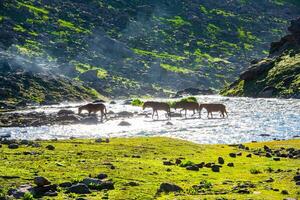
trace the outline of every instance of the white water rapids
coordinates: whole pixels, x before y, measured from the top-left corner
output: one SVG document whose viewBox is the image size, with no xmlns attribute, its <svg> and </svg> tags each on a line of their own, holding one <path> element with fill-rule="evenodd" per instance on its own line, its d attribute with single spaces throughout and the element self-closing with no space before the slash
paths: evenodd
<svg viewBox="0 0 300 200">
<path fill-rule="evenodd" d="M 224 103 L 227 107 L 229 117 L 224 119 L 219 118 L 219 114 L 216 113 L 214 119 L 208 119 L 206 113 L 203 111 L 201 119 L 194 117 L 189 114 L 188 119 L 175 117 L 169 121 L 174 125 L 166 125 L 167 121 L 165 117 L 165 113 L 161 111 L 159 120 L 153 120 L 144 116 L 135 115 L 133 118 L 128 118 L 111 120 L 95 125 L 60 125 L 36 127 L 12 128 L 0 128 L 0 135 L 10 134 L 12 138 L 23 139 L 67 139 L 71 137 L 82 138 L 130 137 L 151 136 L 157 136 L 178 138 L 188 140 L 193 142 L 206 144 L 209 143 L 213 144 L 220 143 L 238 143 L 254 141 L 263 141 L 277 139 L 288 139 L 300 136 L 300 100 L 294 99 L 263 99 L 241 98 L 232 98 L 216 96 L 197 96 L 198 102 L 203 103 Z M 125 111 L 143 113 L 142 108 L 129 105 L 122 105 L 123 101 L 119 100 L 116 105 L 106 104 L 109 111 L 118 112 Z M 74 104 L 64 104 L 57 106 L 39 107 L 35 109 L 26 110 L 21 112 L 30 112 L 35 111 L 48 113 L 55 112 L 67 106 L 72 106 L 72 110 L 77 111 Z M 132 125 L 127 127 L 117 125 L 123 120 L 128 122 Z M 155 99 L 161 101 L 167 101 L 170 99 Z M 152 112 L 149 108 L 148 112 Z"/>
</svg>

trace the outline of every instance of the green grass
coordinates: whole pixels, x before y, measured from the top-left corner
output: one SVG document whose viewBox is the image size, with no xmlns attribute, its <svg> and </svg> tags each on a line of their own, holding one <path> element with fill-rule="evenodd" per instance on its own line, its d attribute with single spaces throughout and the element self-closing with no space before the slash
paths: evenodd
<svg viewBox="0 0 300 200">
<path fill-rule="evenodd" d="M 0 148 L 0 175 L 5 176 L 20 176 L 18 179 L 0 179 L 0 185 L 4 187 L 4 191 L 12 187 L 16 187 L 25 183 L 32 183 L 32 178 L 37 175 L 44 176 L 54 183 L 58 184 L 67 181 L 79 181 L 89 176 L 93 177 L 100 173 L 107 173 L 109 177 L 115 184 L 115 190 L 108 191 L 109 199 L 155 199 L 200 199 L 262 199 L 266 200 L 283 199 L 287 197 L 299 198 L 299 186 L 296 186 L 292 179 L 300 165 L 300 160 L 282 158 L 281 161 L 274 161 L 270 158 L 255 156 L 247 158 L 247 152 L 225 145 L 202 145 L 180 140 L 165 138 L 112 138 L 110 143 L 96 143 L 92 140 L 45 141 L 41 142 L 42 148 L 37 148 L 21 146 L 21 148 L 14 150 L 8 149 L 6 145 Z M 225 163 L 219 173 L 214 173 L 208 168 L 202 168 L 199 172 L 189 171 L 179 166 L 164 166 L 162 163 L 164 159 L 175 161 L 176 158 L 182 157 L 185 163 L 189 161 L 195 163 L 206 162 L 217 162 L 219 155 L 225 159 Z M 257 149 L 267 145 L 272 148 L 291 147 L 299 148 L 300 140 L 291 140 L 262 143 L 245 144 L 252 149 Z M 156 196 L 157 189 L 162 182 L 168 182 L 176 184 L 183 188 L 185 192 L 175 195 L 171 193 Z M 232 187 L 247 181 L 255 184 L 255 188 L 250 188 L 250 194 L 238 194 L 232 191 Z M 104 192 L 94 192 L 84 198 L 93 200 L 102 198 Z M 201 183 L 205 189 L 202 196 L 191 188 Z M 66 194 L 61 190 L 57 199 L 75 198 L 76 195 Z M 229 153 L 241 151 L 243 155 L 236 158 L 229 157 Z M 45 148 L 49 143 L 56 147 L 55 151 L 50 151 Z M 36 151 L 38 155 L 23 155 L 24 151 Z M 131 180 L 140 184 L 136 187 L 126 186 Z M 113 170 L 107 167 L 106 162 L 111 163 L 117 168 Z M 262 182 L 270 177 L 274 179 L 273 183 Z M 289 195 L 281 195 L 280 190 L 288 190 Z M 227 167 L 227 162 L 233 162 L 235 167 Z M 279 188 L 279 192 L 272 191 L 268 187 Z M 283 172 L 278 173 L 270 172 L 281 168 Z M 132 158 L 131 155 L 140 155 L 142 158 Z M 225 191 L 226 194 L 216 194 L 220 191 Z M 257 170 L 262 173 L 250 173 Z M 223 183 L 228 180 L 232 181 L 227 184 Z"/>
</svg>

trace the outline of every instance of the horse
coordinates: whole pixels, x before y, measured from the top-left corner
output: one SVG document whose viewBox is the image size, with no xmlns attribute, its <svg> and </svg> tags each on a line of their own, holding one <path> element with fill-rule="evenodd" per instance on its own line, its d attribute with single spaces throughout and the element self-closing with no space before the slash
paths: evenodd
<svg viewBox="0 0 300 200">
<path fill-rule="evenodd" d="M 153 109 L 152 120 L 154 117 L 155 112 L 157 115 L 157 120 L 158 118 L 158 110 L 162 110 L 167 112 L 168 118 L 171 119 L 170 107 L 168 103 L 160 102 L 148 101 L 143 104 L 143 110 L 148 107 Z"/>
<path fill-rule="evenodd" d="M 228 118 L 228 114 L 226 110 L 226 106 L 222 104 L 200 104 L 199 109 L 200 114 L 203 108 L 205 108 L 206 109 L 208 114 L 208 119 L 210 114 L 212 119 L 213 117 L 212 113 L 215 112 L 220 112 L 222 117 L 225 118 L 225 113 Z"/>
<path fill-rule="evenodd" d="M 179 112 L 181 113 L 184 109 L 185 111 L 185 119 L 187 116 L 187 110 L 189 110 L 193 111 L 193 115 L 197 114 L 196 113 L 196 110 L 199 114 L 200 119 L 201 118 L 201 114 L 199 110 L 199 104 L 196 102 L 177 102 L 174 104 L 174 108 L 175 110 L 179 108 L 183 109 Z"/>
<path fill-rule="evenodd" d="M 107 110 L 105 105 L 101 103 L 90 103 L 79 107 L 78 110 L 78 112 L 79 116 L 82 112 L 84 110 L 88 111 L 88 113 L 89 117 L 91 113 L 95 113 L 96 114 L 99 110 L 101 113 L 101 120 L 102 122 L 103 118 L 104 115 L 107 120 L 107 118 L 106 113 L 107 115 Z"/>
</svg>

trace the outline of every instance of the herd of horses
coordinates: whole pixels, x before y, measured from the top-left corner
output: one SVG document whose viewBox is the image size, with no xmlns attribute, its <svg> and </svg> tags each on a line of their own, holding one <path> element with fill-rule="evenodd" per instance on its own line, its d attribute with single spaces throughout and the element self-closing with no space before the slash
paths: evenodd
<svg viewBox="0 0 300 200">
<path fill-rule="evenodd" d="M 226 110 L 226 106 L 222 104 L 200 104 L 196 102 L 177 102 L 172 106 L 175 110 L 180 109 L 180 113 L 185 110 L 185 119 L 187 116 L 187 111 L 193 111 L 193 115 L 195 115 L 197 111 L 199 115 L 199 118 L 201 118 L 201 113 L 202 109 L 206 109 L 208 118 L 213 118 L 213 112 L 217 112 L 220 113 L 221 117 L 226 118 L 224 117 L 229 115 L 228 114 Z M 144 111 L 147 108 L 152 108 L 153 112 L 152 115 L 152 119 L 154 119 L 155 114 L 155 112 L 158 120 L 158 111 L 165 111 L 167 114 L 167 118 L 171 120 L 171 106 L 167 103 L 165 102 L 148 101 L 144 102 L 142 107 Z M 89 103 L 78 108 L 78 114 L 81 114 L 83 110 L 86 110 L 90 116 L 90 114 L 100 112 L 101 114 L 101 120 L 102 122 L 104 116 L 107 120 L 107 115 L 106 117 L 107 111 L 106 106 L 102 103 Z"/>
</svg>

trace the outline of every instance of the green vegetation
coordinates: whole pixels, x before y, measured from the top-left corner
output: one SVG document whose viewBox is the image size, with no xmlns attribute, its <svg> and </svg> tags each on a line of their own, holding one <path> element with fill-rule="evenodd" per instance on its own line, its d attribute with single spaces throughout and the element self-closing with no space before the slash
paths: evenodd
<svg viewBox="0 0 300 200">
<path fill-rule="evenodd" d="M 144 102 L 142 100 L 138 99 L 133 99 L 131 103 L 131 105 L 135 106 L 139 106 L 139 107 L 143 105 Z"/>
<path fill-rule="evenodd" d="M 271 158 L 253 155 L 251 159 L 247 157 L 247 151 L 224 145 L 201 145 L 180 140 L 163 138 L 112 138 L 110 143 L 97 143 L 91 140 L 45 141 L 39 141 L 41 147 L 22 146 L 16 150 L 8 149 L 6 144 L 0 148 L 0 152 L 4 159 L 0 159 L 0 170 L 1 176 L 15 176 L 20 178 L 12 179 L 6 179 L 0 178 L 0 185 L 3 186 L 2 191 L 6 191 L 12 187 L 16 187 L 26 183 L 33 183 L 32 179 L 37 175 L 46 177 L 54 184 L 59 184 L 65 182 L 78 182 L 89 176 L 95 177 L 100 173 L 106 173 L 115 184 L 115 189 L 107 192 L 101 191 L 95 191 L 83 197 L 89 199 L 100 199 L 107 195 L 109 199 L 195 199 L 202 199 L 204 195 L 207 200 L 224 199 L 263 199 L 267 200 L 282 199 L 289 197 L 299 198 L 299 189 L 292 180 L 295 175 L 300 164 L 300 159 L 283 158 L 279 161 L 275 161 Z M 289 148 L 299 148 L 300 140 L 291 140 L 287 141 L 278 141 L 263 143 L 244 144 L 252 150 L 262 149 L 266 145 L 272 149 Z M 219 172 L 212 172 L 211 168 L 201 168 L 197 171 L 186 170 L 183 166 L 203 162 L 208 163 L 213 162 L 217 163 L 219 156 L 225 159 L 225 163 Z M 166 182 L 173 183 L 183 188 L 183 192 L 177 194 L 171 193 L 156 194 L 160 184 Z M 84 196 L 73 194 L 66 194 L 64 189 L 59 188 L 57 197 L 51 197 L 51 199 L 73 199 Z M 169 166 L 162 165 L 165 159 L 175 162 L 177 158 L 182 158 L 182 166 L 173 165 Z M 239 187 L 249 190 L 249 194 L 240 194 L 234 188 Z M 241 151 L 243 155 L 232 159 L 228 153 Z M 55 146 L 55 150 L 51 151 L 44 148 L 50 144 Z M 282 190 L 288 190 L 289 195 L 280 194 Z M 138 186 L 129 186 L 128 182 L 135 182 Z M 234 167 L 227 167 L 228 162 L 234 163 Z M 36 152 L 33 156 L 23 152 Z M 132 155 L 139 155 L 141 158 L 133 158 Z M 25 194 L 27 199 L 32 199 L 30 195 Z M 261 173 L 251 173 L 252 169 Z M 265 182 L 272 177 L 273 182 Z M 275 188 L 279 191 L 274 191 L 269 188 Z M 116 169 L 110 169 L 111 164 Z M 275 172 L 280 169 L 280 172 Z"/>
<path fill-rule="evenodd" d="M 174 72 L 177 73 L 181 73 L 185 74 L 193 72 L 192 71 L 188 69 L 180 67 L 173 66 L 168 64 L 165 64 L 161 63 L 160 66 L 164 69 L 168 71 Z"/>
</svg>

